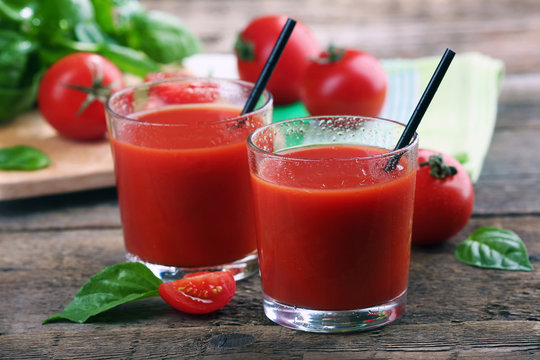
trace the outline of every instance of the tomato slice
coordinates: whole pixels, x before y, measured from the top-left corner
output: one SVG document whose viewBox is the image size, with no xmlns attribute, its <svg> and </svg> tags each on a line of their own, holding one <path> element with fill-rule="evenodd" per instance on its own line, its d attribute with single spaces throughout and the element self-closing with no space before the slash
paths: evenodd
<svg viewBox="0 0 540 360">
<path fill-rule="evenodd" d="M 233 275 L 230 271 L 218 271 L 214 272 L 202 272 L 190 274 L 183 278 L 175 281 L 162 283 L 158 289 L 160 295 L 168 304 L 181 311 L 186 313 L 197 314 L 209 313 L 220 309 L 230 302 L 234 295 L 236 288 L 236 284 Z"/>
</svg>

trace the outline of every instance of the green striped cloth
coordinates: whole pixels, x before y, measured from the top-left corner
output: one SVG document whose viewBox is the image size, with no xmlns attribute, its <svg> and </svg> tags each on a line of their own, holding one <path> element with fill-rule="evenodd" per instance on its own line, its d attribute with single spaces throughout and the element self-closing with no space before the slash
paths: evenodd
<svg viewBox="0 0 540 360">
<path fill-rule="evenodd" d="M 489 147 L 496 120 L 498 96 L 505 65 L 500 61 L 478 53 L 465 53 L 456 55 L 420 125 L 418 131 L 421 147 L 443 152 L 453 156 L 462 162 L 474 182 L 478 179 Z M 408 121 L 414 109 L 440 60 L 440 57 L 427 57 L 415 59 L 397 59 L 381 60 L 388 74 L 389 84 L 387 97 L 380 116 L 404 123 Z M 274 121 L 295 117 L 309 115 L 301 102 L 287 106 L 276 107 L 274 111 Z"/>
</svg>

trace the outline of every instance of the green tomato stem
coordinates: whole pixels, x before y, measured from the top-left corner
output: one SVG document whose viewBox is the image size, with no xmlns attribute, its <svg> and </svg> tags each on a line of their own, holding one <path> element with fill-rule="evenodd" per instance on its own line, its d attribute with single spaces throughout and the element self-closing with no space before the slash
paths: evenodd
<svg viewBox="0 0 540 360">
<path fill-rule="evenodd" d="M 457 171 L 456 167 L 446 164 L 443 158 L 441 153 L 436 155 L 431 155 L 427 162 L 419 163 L 420 167 L 425 166 L 430 166 L 430 175 L 438 179 L 444 179 L 456 175 L 458 171 Z"/>
</svg>

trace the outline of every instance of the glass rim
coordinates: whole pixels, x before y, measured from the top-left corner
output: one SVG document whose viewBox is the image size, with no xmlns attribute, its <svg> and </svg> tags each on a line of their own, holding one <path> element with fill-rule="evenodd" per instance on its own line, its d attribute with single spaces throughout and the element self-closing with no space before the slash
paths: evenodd
<svg viewBox="0 0 540 360">
<path fill-rule="evenodd" d="M 266 89 L 262 93 L 268 97 L 261 107 L 246 114 L 229 117 L 223 119 L 206 121 L 171 123 L 154 122 L 141 120 L 127 115 L 120 115 L 117 111 L 113 110 L 110 104 L 116 98 L 126 94 L 130 91 L 134 91 L 141 88 L 149 88 L 154 85 L 175 82 L 193 82 L 200 81 L 210 83 L 232 83 L 246 86 L 252 89 L 255 84 L 250 82 L 238 79 L 205 77 L 192 76 L 194 77 L 177 77 L 139 83 L 125 87 L 115 92 L 108 96 L 105 102 L 105 113 L 115 118 L 142 125 L 157 126 L 168 126 L 172 127 L 179 126 L 189 126 L 195 123 L 200 124 L 215 124 L 233 122 L 237 122 L 249 116 L 257 115 L 266 110 L 273 102 L 272 94 Z M 176 104 L 177 105 L 204 105 L 213 103 L 189 103 L 187 104 Z M 150 109 L 149 112 L 155 111 L 157 109 Z M 170 104 L 172 106 L 176 105 Z"/>
<path fill-rule="evenodd" d="M 380 117 L 375 117 L 356 115 L 322 115 L 320 116 L 309 116 L 287 119 L 264 125 L 254 130 L 247 138 L 247 145 L 255 151 L 264 154 L 269 157 L 291 161 L 304 161 L 308 162 L 317 161 L 339 161 L 362 160 L 375 160 L 389 158 L 409 151 L 418 144 L 418 135 L 416 131 L 411 141 L 408 145 L 396 150 L 392 149 L 380 154 L 376 154 L 367 156 L 353 156 L 345 158 L 307 158 L 287 155 L 266 151 L 253 143 L 253 137 L 268 128 L 285 123 L 297 121 L 319 121 L 323 119 L 352 118 L 356 119 L 377 120 L 401 126 L 404 130 L 406 125 L 400 122 Z M 342 143 L 336 142 L 335 145 L 358 145 L 360 144 L 348 143 Z M 319 144 L 312 144 L 304 146 L 291 147 L 291 149 L 301 148 L 309 146 L 316 146 Z M 323 143 L 319 145 L 331 145 L 334 143 Z"/>
</svg>

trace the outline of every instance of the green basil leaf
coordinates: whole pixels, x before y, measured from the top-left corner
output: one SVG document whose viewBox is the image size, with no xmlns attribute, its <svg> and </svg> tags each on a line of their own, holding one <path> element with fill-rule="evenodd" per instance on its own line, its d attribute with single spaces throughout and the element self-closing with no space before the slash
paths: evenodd
<svg viewBox="0 0 540 360">
<path fill-rule="evenodd" d="M 65 319 L 79 323 L 83 323 L 91 317 L 122 304 L 146 298 L 159 296 L 158 288 L 162 281 L 153 274 L 145 265 L 135 262 L 126 262 L 117 264 L 107 267 L 103 270 L 90 278 L 88 282 L 82 286 L 71 303 L 67 305 L 63 312 L 53 315 L 45 320 L 43 324 L 56 320 Z"/>
<path fill-rule="evenodd" d="M 107 58 L 118 66 L 121 70 L 138 76 L 143 77 L 149 72 L 159 71 L 162 66 L 152 59 L 143 52 L 123 46 L 111 43 L 101 43 L 97 52 Z"/>
<path fill-rule="evenodd" d="M 509 230 L 492 227 L 482 227 L 477 230 L 456 248 L 455 253 L 456 258 L 463 263 L 477 267 L 495 269 L 521 271 L 534 271 L 529 259 L 526 248 L 524 244 L 517 234 Z"/>
<path fill-rule="evenodd" d="M 25 18 L 20 14 L 21 5 L 26 5 L 27 1 L 23 4 L 14 4 L 11 2 L 8 6 L 4 0 L 0 0 L 0 19 L 9 20 L 16 23 L 20 23 L 24 22 Z M 36 5 L 34 4 L 28 4 L 29 5 Z"/>
<path fill-rule="evenodd" d="M 43 65 L 47 68 L 54 64 L 57 61 L 63 57 L 68 55 L 76 51 L 84 51 L 82 50 L 75 50 L 69 45 L 72 43 L 78 44 L 78 42 L 71 41 L 61 46 L 57 45 L 48 47 L 47 48 L 41 47 L 38 52 L 39 53 L 39 57 Z M 97 48 L 97 45 L 91 44 L 95 48 Z"/>
<path fill-rule="evenodd" d="M 16 116 L 21 114 L 33 107 L 36 99 L 38 87 L 37 84 L 28 87 L 17 89 L 0 88 L 0 125 L 12 121 Z M 39 80 L 40 77 L 36 75 L 36 80 Z"/>
<path fill-rule="evenodd" d="M 23 85 L 23 80 L 31 55 L 36 50 L 36 44 L 26 38 L 15 32 L 10 30 L 0 30 L 0 47 L 2 50 L 0 53 L 0 87 L 7 88 L 17 88 Z"/>
<path fill-rule="evenodd" d="M 0 170 L 37 170 L 49 166 L 51 161 L 49 157 L 41 151 L 33 147 L 22 145 L 16 145 L 18 146 L 8 147 L 0 149 Z"/>
<path fill-rule="evenodd" d="M 94 9 L 90 0 L 48 0 L 41 3 L 39 8 L 34 12 L 34 17 L 40 21 L 39 30 L 39 36 L 42 40 L 44 44 L 54 43 L 55 39 L 64 37 L 70 39 L 74 39 L 74 30 L 77 24 L 95 21 Z"/>
<path fill-rule="evenodd" d="M 458 153 L 454 155 L 454 158 L 460 162 L 461 164 L 465 164 L 470 161 L 469 155 L 466 153 Z"/>
<path fill-rule="evenodd" d="M 94 7 L 95 16 L 98 24 L 104 32 L 120 41 L 120 43 L 125 44 L 125 41 L 123 41 L 131 29 L 130 19 L 133 14 L 145 12 L 145 8 L 140 4 L 138 0 L 91 0 Z"/>
<path fill-rule="evenodd" d="M 132 27 L 127 41 L 130 47 L 142 51 L 155 61 L 166 64 L 170 63 L 179 62 L 184 58 L 200 51 L 200 44 L 198 40 L 181 21 L 177 16 L 155 10 L 144 13 L 136 13 L 131 16 L 131 21 Z"/>
<path fill-rule="evenodd" d="M 74 32 L 76 37 L 78 41 L 90 43 L 98 43 L 105 42 L 106 38 L 101 30 L 95 22 L 91 22 L 87 22 L 79 23 L 75 25 Z"/>
</svg>

